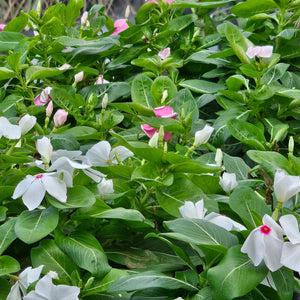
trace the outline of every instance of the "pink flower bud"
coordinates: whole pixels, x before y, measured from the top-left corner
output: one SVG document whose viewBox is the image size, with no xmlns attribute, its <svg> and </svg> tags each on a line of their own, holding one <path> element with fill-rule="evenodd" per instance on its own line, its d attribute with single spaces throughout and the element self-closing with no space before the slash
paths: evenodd
<svg viewBox="0 0 300 300">
<path fill-rule="evenodd" d="M 104 79 L 102 74 L 101 73 L 98 77 L 98 78 L 94 84 L 96 85 L 97 84 L 103 84 L 108 83 L 110 82 Z"/>
<path fill-rule="evenodd" d="M 83 80 L 84 76 L 84 72 L 82 71 L 76 74 L 75 74 L 74 78 L 76 84 L 77 83 Z"/>
<path fill-rule="evenodd" d="M 81 25 L 85 25 L 87 21 L 88 17 L 88 13 L 89 12 L 85 11 L 82 16 L 81 19 Z"/>
<path fill-rule="evenodd" d="M 59 70 L 66 70 L 72 67 L 71 66 L 71 65 L 66 63 L 64 64 L 60 67 L 56 68 Z"/>
<path fill-rule="evenodd" d="M 35 97 L 34 102 L 35 105 L 41 105 L 43 106 L 51 100 L 53 99 L 50 97 L 50 93 L 52 89 L 52 87 L 46 87 L 40 94 Z"/>
<path fill-rule="evenodd" d="M 54 124 L 56 128 L 60 127 L 62 125 L 66 122 L 68 114 L 69 113 L 62 109 L 58 109 L 60 110 L 57 110 L 53 117 Z"/>
<path fill-rule="evenodd" d="M 53 101 L 50 101 L 47 106 L 46 111 L 46 115 L 47 117 L 51 117 L 53 110 Z"/>
</svg>

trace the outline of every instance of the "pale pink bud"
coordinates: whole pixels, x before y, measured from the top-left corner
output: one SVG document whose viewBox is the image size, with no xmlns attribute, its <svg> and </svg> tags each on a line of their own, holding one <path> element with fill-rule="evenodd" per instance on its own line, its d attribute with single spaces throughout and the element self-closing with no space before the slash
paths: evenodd
<svg viewBox="0 0 300 300">
<path fill-rule="evenodd" d="M 82 71 L 76 74 L 75 74 L 74 78 L 76 84 L 77 83 L 83 80 L 84 76 L 84 72 Z"/>
<path fill-rule="evenodd" d="M 71 65 L 66 63 L 64 64 L 60 67 L 56 68 L 59 70 L 66 70 L 72 67 L 71 66 Z"/>
<path fill-rule="evenodd" d="M 125 12 L 125 17 L 127 20 L 130 14 L 130 5 L 127 5 Z"/>
<path fill-rule="evenodd" d="M 47 117 L 51 117 L 53 110 L 53 103 L 54 102 L 50 101 L 47 106 L 46 111 L 46 115 Z"/>
<path fill-rule="evenodd" d="M 82 16 L 81 19 L 81 25 L 85 25 L 87 21 L 88 17 L 88 13 L 89 12 L 85 11 Z"/>
<path fill-rule="evenodd" d="M 170 57 L 170 48 L 168 48 L 170 47 L 166 48 L 160 51 L 159 52 L 158 54 L 161 59 L 164 59 L 168 57 L 169 55 Z"/>
<path fill-rule="evenodd" d="M 42 105 L 42 106 L 49 102 L 49 101 L 53 99 L 50 97 L 50 93 L 52 89 L 52 87 L 46 87 L 39 95 L 38 94 L 34 100 L 34 104 L 37 105 Z"/>
<path fill-rule="evenodd" d="M 104 79 L 102 74 L 101 73 L 98 77 L 98 78 L 95 83 L 96 84 L 103 84 L 108 83 L 110 82 Z"/>
<path fill-rule="evenodd" d="M 66 122 L 68 114 L 69 113 L 62 109 L 58 109 L 60 110 L 57 110 L 53 117 L 54 124 L 56 128 L 60 127 L 62 125 Z"/>
<path fill-rule="evenodd" d="M 6 24 L 0 24 L 0 32 L 2 32 L 6 26 Z"/>
</svg>

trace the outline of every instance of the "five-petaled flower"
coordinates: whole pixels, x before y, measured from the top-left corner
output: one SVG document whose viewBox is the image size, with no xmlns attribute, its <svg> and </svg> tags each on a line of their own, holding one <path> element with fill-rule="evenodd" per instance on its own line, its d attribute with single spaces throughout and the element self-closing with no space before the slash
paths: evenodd
<svg viewBox="0 0 300 300">
<path fill-rule="evenodd" d="M 169 106 L 162 106 L 160 107 L 154 108 L 153 110 L 156 117 L 167 118 L 175 118 L 179 115 L 177 113 L 173 111 L 173 109 Z M 140 126 L 142 129 L 148 137 L 152 138 L 155 133 L 155 132 L 159 132 L 159 130 L 152 127 L 147 124 L 144 124 Z M 164 134 L 164 139 L 165 141 L 169 141 L 171 138 L 171 133 L 167 131 L 165 131 Z"/>
<path fill-rule="evenodd" d="M 32 176 L 28 175 L 20 182 L 19 182 L 14 191 L 12 198 L 16 199 L 22 196 L 23 202 L 28 209 L 29 210 L 33 210 L 38 207 L 41 203 L 45 195 L 46 191 L 52 196 L 61 202 L 66 202 L 67 198 L 67 191 L 66 184 L 61 180 L 57 177 L 57 173 L 43 173 Z"/>
<path fill-rule="evenodd" d="M 284 230 L 268 215 L 264 215 L 262 220 L 263 224 L 251 231 L 251 232 L 245 241 L 241 249 L 241 252 L 246 253 L 252 261 L 254 266 L 258 266 L 263 260 L 269 270 L 273 272 L 277 270 L 282 267 L 281 258 L 282 250 L 284 241 L 283 240 Z"/>
</svg>

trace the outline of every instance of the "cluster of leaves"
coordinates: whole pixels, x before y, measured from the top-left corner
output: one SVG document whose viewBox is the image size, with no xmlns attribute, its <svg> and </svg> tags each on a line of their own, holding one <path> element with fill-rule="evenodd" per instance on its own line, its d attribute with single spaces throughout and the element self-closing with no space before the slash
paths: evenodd
<svg viewBox="0 0 300 300">
<path fill-rule="evenodd" d="M 263 214 L 271 215 L 276 203 L 272 195 L 274 175 L 278 168 L 292 175 L 300 175 L 300 111 L 299 32 L 300 2 L 296 0 L 199 1 L 185 0 L 147 2 L 138 10 L 134 25 L 114 36 L 114 21 L 105 15 L 103 5 L 95 5 L 88 11 L 88 20 L 84 25 L 75 22 L 82 13 L 83 0 L 70 0 L 67 5 L 60 3 L 50 6 L 42 16 L 39 11 L 23 12 L 9 23 L 0 34 L 0 82 L 0 114 L 14 123 L 25 113 L 38 118 L 34 129 L 25 134 L 18 143 L 2 137 L 0 141 L 0 298 L 5 300 L 11 288 L 12 275 L 27 267 L 44 265 L 43 272 L 55 271 L 59 275 L 56 283 L 81 287 L 81 299 L 113 299 L 118 296 L 127 299 L 172 299 L 179 297 L 186 299 L 292 299 L 300 284 L 292 271 L 284 267 L 271 274 L 276 288 L 260 284 L 269 272 L 264 264 L 255 267 L 249 257 L 239 250 L 251 230 L 261 225 Z M 85 153 L 100 140 L 108 140 L 112 146 L 121 145 L 133 152 L 133 156 L 118 164 L 95 167 L 113 181 L 114 192 L 100 196 L 95 183 L 81 170 L 75 170 L 72 187 L 67 188 L 67 203 L 61 203 L 47 193 L 42 205 L 45 209 L 27 210 L 20 199 L 11 199 L 16 186 L 27 175 L 41 174 L 41 169 L 33 165 L 38 155 L 35 142 L 44 136 L 50 137 L 54 150 L 79 150 Z M 203 220 L 181 218 L 179 208 L 187 201 L 196 202 L 202 198 L 209 212 L 221 213 L 246 226 L 248 230 L 243 232 L 229 231 Z M 45 115 L 46 106 L 34 105 L 34 99 L 47 87 L 52 87 L 50 95 L 56 109 L 64 109 L 68 114 L 68 121 L 57 129 Z M 236 174 L 238 185 L 231 194 L 224 191 L 218 182 L 223 170 Z M 194 135 L 207 123 L 214 127 L 210 142 L 194 149 Z M 249 47 L 272 45 L 275 53 L 269 58 L 250 58 L 246 54 Z M 152 109 L 165 105 L 170 106 L 179 114 L 177 118 L 156 118 Z M 159 130 L 159 140 L 154 148 L 148 144 L 149 139 L 140 127 L 143 123 Z M 299 205 L 291 198 L 284 206 L 281 214 L 293 214 L 299 219 Z M 28 37 L 21 33 L 27 25 L 36 32 L 36 36 Z M 223 158 L 219 164 L 214 161 L 217 148 L 222 150 Z M 163 141 L 163 130 L 173 133 L 170 142 Z M 157 54 L 170 47 L 170 56 L 163 58 Z M 83 72 L 83 80 L 74 84 L 74 75 Z M 94 84 L 101 73 L 108 83 Z M 71 65 L 66 69 L 57 69 L 65 64 Z M 108 96 L 108 105 L 102 105 Z"/>
</svg>

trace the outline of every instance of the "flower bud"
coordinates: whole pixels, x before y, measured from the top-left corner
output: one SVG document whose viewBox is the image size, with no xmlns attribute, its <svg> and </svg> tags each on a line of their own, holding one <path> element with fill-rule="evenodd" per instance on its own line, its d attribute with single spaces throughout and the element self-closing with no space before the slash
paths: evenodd
<svg viewBox="0 0 300 300">
<path fill-rule="evenodd" d="M 60 67 L 56 68 L 59 70 L 66 70 L 72 67 L 71 66 L 71 65 L 66 63 L 64 64 Z"/>
<path fill-rule="evenodd" d="M 94 84 L 96 85 L 97 84 L 103 84 L 108 83 L 110 82 L 104 79 L 102 74 L 99 74 L 98 78 Z"/>
<path fill-rule="evenodd" d="M 129 18 L 131 8 L 130 5 L 127 5 L 125 12 L 125 18 L 128 19 L 128 16 Z"/>
<path fill-rule="evenodd" d="M 89 12 L 85 11 L 82 16 L 81 19 L 81 24 L 83 27 L 86 23 L 88 19 L 88 13 Z"/>
<path fill-rule="evenodd" d="M 106 92 L 102 100 L 102 109 L 106 109 L 108 102 L 108 95 Z"/>
<path fill-rule="evenodd" d="M 288 147 L 289 153 L 289 155 L 293 155 L 294 149 L 294 141 L 293 136 L 290 136 L 289 139 Z"/>
<path fill-rule="evenodd" d="M 156 131 L 150 139 L 148 143 L 150 147 L 155 148 L 159 147 L 158 146 L 159 133 L 157 132 Z"/>
<path fill-rule="evenodd" d="M 50 92 L 51 94 L 52 87 L 46 87 L 40 94 L 35 97 L 34 102 L 35 105 L 42 105 L 42 106 L 49 102 L 49 101 L 53 99 L 50 96 Z"/>
<path fill-rule="evenodd" d="M 163 104 L 164 103 L 168 96 L 168 91 L 166 90 L 164 90 L 162 96 L 161 103 Z"/>
<path fill-rule="evenodd" d="M 66 122 L 68 114 L 69 113 L 62 109 L 58 109 L 54 115 L 53 119 L 55 127 L 57 128 L 64 124 Z"/>
<path fill-rule="evenodd" d="M 229 192 L 233 189 L 238 185 L 236 178 L 236 174 L 234 173 L 228 173 L 224 172 L 222 177 L 220 179 L 219 183 L 221 187 L 222 187 L 224 191 L 228 193 Z"/>
<path fill-rule="evenodd" d="M 53 110 L 53 101 L 50 101 L 47 106 L 46 111 L 46 115 L 49 119 L 51 117 Z"/>
<path fill-rule="evenodd" d="M 204 125 L 206 126 L 201 130 L 196 132 L 195 134 L 195 138 L 193 146 L 196 147 L 197 147 L 203 144 L 207 143 L 214 129 L 214 128 L 208 125 Z"/>
<path fill-rule="evenodd" d="M 41 157 L 45 165 L 49 165 L 51 157 L 53 150 L 50 139 L 44 136 L 42 139 L 37 140 L 36 145 L 37 150 Z"/>
<path fill-rule="evenodd" d="M 19 121 L 19 125 L 21 128 L 21 135 L 25 135 L 26 134 L 33 128 L 36 123 L 36 118 L 35 116 L 31 116 L 28 114 L 26 114 L 22 116 L 22 117 Z"/>
<path fill-rule="evenodd" d="M 74 79 L 75 83 L 77 83 L 83 80 L 84 76 L 84 72 L 82 71 L 74 75 Z"/>
<path fill-rule="evenodd" d="M 217 148 L 215 157 L 215 161 L 217 166 L 221 167 L 222 165 L 223 154 L 221 149 L 219 148 Z"/>
<path fill-rule="evenodd" d="M 101 197 L 105 197 L 105 195 L 109 194 L 114 192 L 113 183 L 113 181 L 111 180 L 106 180 L 104 177 L 99 184 L 97 186 L 99 193 Z"/>
</svg>

